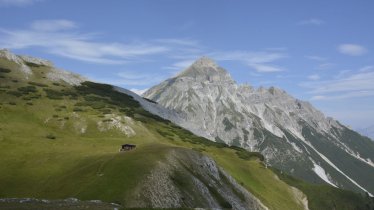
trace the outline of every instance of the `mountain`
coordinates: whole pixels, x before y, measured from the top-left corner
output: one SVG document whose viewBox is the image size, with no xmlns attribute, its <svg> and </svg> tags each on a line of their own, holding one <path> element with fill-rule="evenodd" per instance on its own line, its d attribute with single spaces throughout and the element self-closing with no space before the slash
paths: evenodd
<svg viewBox="0 0 374 210">
<path fill-rule="evenodd" d="M 339 189 L 326 185 L 312 185 L 284 174 L 266 164 L 261 154 L 221 143 L 217 143 L 196 135 L 164 118 L 168 118 L 181 124 L 185 123 L 184 114 L 165 108 L 151 100 L 147 100 L 125 89 L 105 84 L 94 83 L 76 74 L 56 68 L 51 62 L 37 58 L 16 55 L 6 50 L 0 50 L 0 209 L 104 209 L 137 208 L 144 209 L 157 208 L 258 209 L 365 209 L 374 207 L 374 200 L 349 191 Z M 119 152 L 122 144 L 133 144 L 137 147 L 131 151 Z"/>
<path fill-rule="evenodd" d="M 264 167 L 259 154 L 243 151 L 238 148 L 231 148 L 194 135 L 171 122 L 149 112 L 144 109 L 173 118 L 174 114 L 154 103 L 146 100 L 127 90 L 103 84 L 93 83 L 78 75 L 56 68 L 51 62 L 36 58 L 15 55 L 7 50 L 0 50 L 0 208 L 35 209 L 48 208 L 44 205 L 65 205 L 72 209 L 75 205 L 88 206 L 91 210 L 95 202 L 99 203 L 96 208 L 106 207 L 110 208 L 116 205 L 128 208 L 176 208 L 185 207 L 249 209 L 307 209 L 307 200 L 305 194 L 278 179 L 272 171 Z M 136 144 L 136 149 L 128 152 L 118 152 L 121 144 Z M 246 178 L 247 175 L 256 179 L 259 186 L 253 185 L 253 180 Z M 58 200 L 73 197 L 73 200 Z M 97 200 L 94 202 L 85 202 L 88 200 Z M 272 186 L 278 186 L 275 191 Z M 233 166 L 240 165 L 247 168 Z"/>
<path fill-rule="evenodd" d="M 239 85 L 234 81 L 226 70 L 220 67 L 211 59 L 203 57 L 176 76 L 165 81 L 151 88 L 143 94 L 144 97 L 154 101 L 168 109 L 174 110 L 184 118 L 178 123 L 183 127 L 210 140 L 244 148 L 249 151 L 258 151 L 264 155 L 270 165 L 301 179 L 315 183 L 327 183 L 335 187 L 374 194 L 374 143 L 367 138 L 360 135 L 332 118 L 326 117 L 309 103 L 292 97 L 283 90 L 274 87 L 266 88 L 261 87 L 256 89 L 248 85 Z"/>
<path fill-rule="evenodd" d="M 359 133 L 370 138 L 374 141 L 374 125 L 372 126 L 370 126 L 366 128 L 360 129 L 358 131 Z"/>
</svg>

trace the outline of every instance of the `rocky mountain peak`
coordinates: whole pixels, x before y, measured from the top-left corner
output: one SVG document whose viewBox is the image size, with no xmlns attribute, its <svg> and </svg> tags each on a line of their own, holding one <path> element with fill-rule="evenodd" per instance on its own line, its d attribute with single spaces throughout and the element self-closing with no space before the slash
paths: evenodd
<svg viewBox="0 0 374 210">
<path fill-rule="evenodd" d="M 11 52 L 10 50 L 6 49 L 0 49 L 0 57 L 14 62 L 20 65 L 30 64 L 35 65 L 42 66 L 46 66 L 53 67 L 53 63 L 47 60 L 39 58 L 37 58 L 29 56 L 21 55 L 17 55 Z"/>
<path fill-rule="evenodd" d="M 229 73 L 224 69 L 219 66 L 218 65 L 215 61 L 210 58 L 203 56 L 197 60 L 190 66 L 183 71 L 178 75 L 177 74 L 177 78 L 180 78 L 187 77 L 199 82 L 229 82 L 234 83 L 234 82 Z"/>
<path fill-rule="evenodd" d="M 196 67 L 212 67 L 217 68 L 218 66 L 216 62 L 212 59 L 206 56 L 204 56 L 200 58 L 195 61 L 192 65 Z"/>
</svg>

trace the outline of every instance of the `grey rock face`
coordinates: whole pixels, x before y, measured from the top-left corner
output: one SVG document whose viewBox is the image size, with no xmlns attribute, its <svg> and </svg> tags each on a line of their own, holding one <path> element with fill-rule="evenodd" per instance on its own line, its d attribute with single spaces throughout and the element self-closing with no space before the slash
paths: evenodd
<svg viewBox="0 0 374 210">
<path fill-rule="evenodd" d="M 197 152 L 190 150 L 177 148 L 166 154 L 166 160 L 158 164 L 140 185 L 134 194 L 133 203 L 129 203 L 127 207 L 133 207 L 172 208 L 179 208 L 183 207 L 194 208 L 223 209 L 252 210 L 267 210 L 268 208 L 261 203 L 258 199 L 246 190 L 230 176 L 220 168 L 217 165 L 212 159 Z"/>
<path fill-rule="evenodd" d="M 32 57 L 30 56 L 16 55 L 6 49 L 1 49 L 0 52 L 0 58 L 2 58 L 13 62 L 17 64 L 18 65 L 18 69 L 25 75 L 25 79 L 29 79 L 29 78 L 33 73 L 30 67 L 29 68 L 30 65 L 35 66 L 42 66 L 49 67 L 50 71 L 47 74 L 47 78 L 51 80 L 52 81 L 63 81 L 69 84 L 70 85 L 79 85 L 83 82 L 87 80 L 81 76 L 65 70 L 55 68 L 52 62 L 39 58 Z"/>
<path fill-rule="evenodd" d="M 167 80 L 151 88 L 142 95 L 156 102 L 169 110 L 173 110 L 179 114 L 180 119 L 175 122 L 197 134 L 214 141 L 221 141 L 231 145 L 239 146 L 252 151 L 260 151 L 268 159 L 269 163 L 298 177 L 314 182 L 323 182 L 340 187 L 364 191 L 374 192 L 374 184 L 361 179 L 359 174 L 347 166 L 356 161 L 360 162 L 367 176 L 374 175 L 374 145 L 368 144 L 371 154 L 363 146 L 366 142 L 354 147 L 352 137 L 347 137 L 347 131 L 350 130 L 333 119 L 327 117 L 321 112 L 314 108 L 310 103 L 293 98 L 284 91 L 275 87 L 267 88 L 261 87 L 257 89 L 247 85 L 239 85 L 234 82 L 227 71 L 221 68 L 209 58 L 204 57 L 198 60 L 175 77 Z"/>
</svg>

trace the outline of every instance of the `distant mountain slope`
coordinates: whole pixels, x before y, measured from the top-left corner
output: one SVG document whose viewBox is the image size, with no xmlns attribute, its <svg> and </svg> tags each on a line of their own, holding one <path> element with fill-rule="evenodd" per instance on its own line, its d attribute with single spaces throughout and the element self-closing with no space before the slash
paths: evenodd
<svg viewBox="0 0 374 210">
<path fill-rule="evenodd" d="M 295 176 L 316 183 L 327 183 L 333 186 L 348 189 L 374 194 L 374 143 L 331 118 L 326 117 L 309 103 L 294 98 L 281 89 L 272 87 L 268 89 L 264 88 L 255 89 L 247 85 L 237 85 L 228 72 L 220 67 L 213 61 L 208 58 L 203 57 L 175 77 L 167 80 L 151 88 L 143 94 L 143 96 L 181 114 L 185 121 L 181 125 L 195 133 L 217 142 L 221 142 L 245 148 L 251 151 L 259 151 L 268 159 L 270 164 Z"/>
<path fill-rule="evenodd" d="M 372 126 L 370 126 L 366 128 L 360 129 L 358 131 L 359 133 L 370 138 L 374 141 L 374 125 Z"/>
</svg>

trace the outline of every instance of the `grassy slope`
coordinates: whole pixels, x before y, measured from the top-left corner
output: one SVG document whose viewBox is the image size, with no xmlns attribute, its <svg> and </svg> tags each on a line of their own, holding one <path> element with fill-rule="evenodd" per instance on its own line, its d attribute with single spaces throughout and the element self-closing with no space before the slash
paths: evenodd
<svg viewBox="0 0 374 210">
<path fill-rule="evenodd" d="M 31 197 L 52 199 L 74 197 L 81 199 L 98 199 L 109 202 L 115 202 L 125 205 L 134 189 L 142 180 L 145 175 L 151 171 L 157 161 L 163 160 L 165 152 L 174 147 L 181 147 L 194 149 L 212 157 L 230 174 L 241 184 L 260 199 L 266 205 L 272 209 L 300 209 L 300 205 L 294 200 L 292 190 L 282 181 L 278 180 L 273 172 L 264 168 L 258 158 L 248 158 L 242 155 L 236 155 L 244 152 L 214 143 L 193 135 L 189 132 L 144 111 L 139 105 L 126 95 L 113 92 L 109 86 L 89 83 L 79 88 L 72 88 L 63 83 L 55 84 L 43 78 L 49 69 L 45 67 L 33 67 L 34 76 L 30 77 L 31 81 L 42 83 L 49 87 L 42 87 L 35 85 L 37 92 L 16 96 L 8 91 L 18 91 L 19 87 L 30 86 L 24 79 L 22 74 L 15 70 L 16 66 L 11 62 L 0 60 L 0 68 L 14 69 L 8 73 L 0 72 L 0 197 Z M 102 132 L 97 129 L 96 122 L 105 119 L 105 113 L 130 116 L 137 121 L 131 126 L 138 135 L 128 137 L 114 129 Z M 137 149 L 127 153 L 118 153 L 119 145 L 125 143 L 137 143 Z M 81 134 L 77 128 L 77 122 L 82 121 L 87 125 L 87 131 Z M 77 113 L 79 117 L 72 115 L 74 110 L 84 110 Z M 49 94 L 44 88 L 57 91 Z M 87 96 L 96 97 L 93 101 Z M 58 94 L 64 91 L 64 95 Z"/>
<path fill-rule="evenodd" d="M 360 194 L 345 190 L 340 189 L 327 185 L 319 185 L 311 184 L 295 178 L 286 174 L 282 173 L 278 170 L 273 168 L 272 170 L 277 174 L 280 179 L 284 181 L 290 185 L 295 187 L 303 191 L 307 195 L 310 209 L 321 210 L 337 209 L 341 210 L 356 209 L 374 209 L 374 198 L 364 197 Z"/>
</svg>

